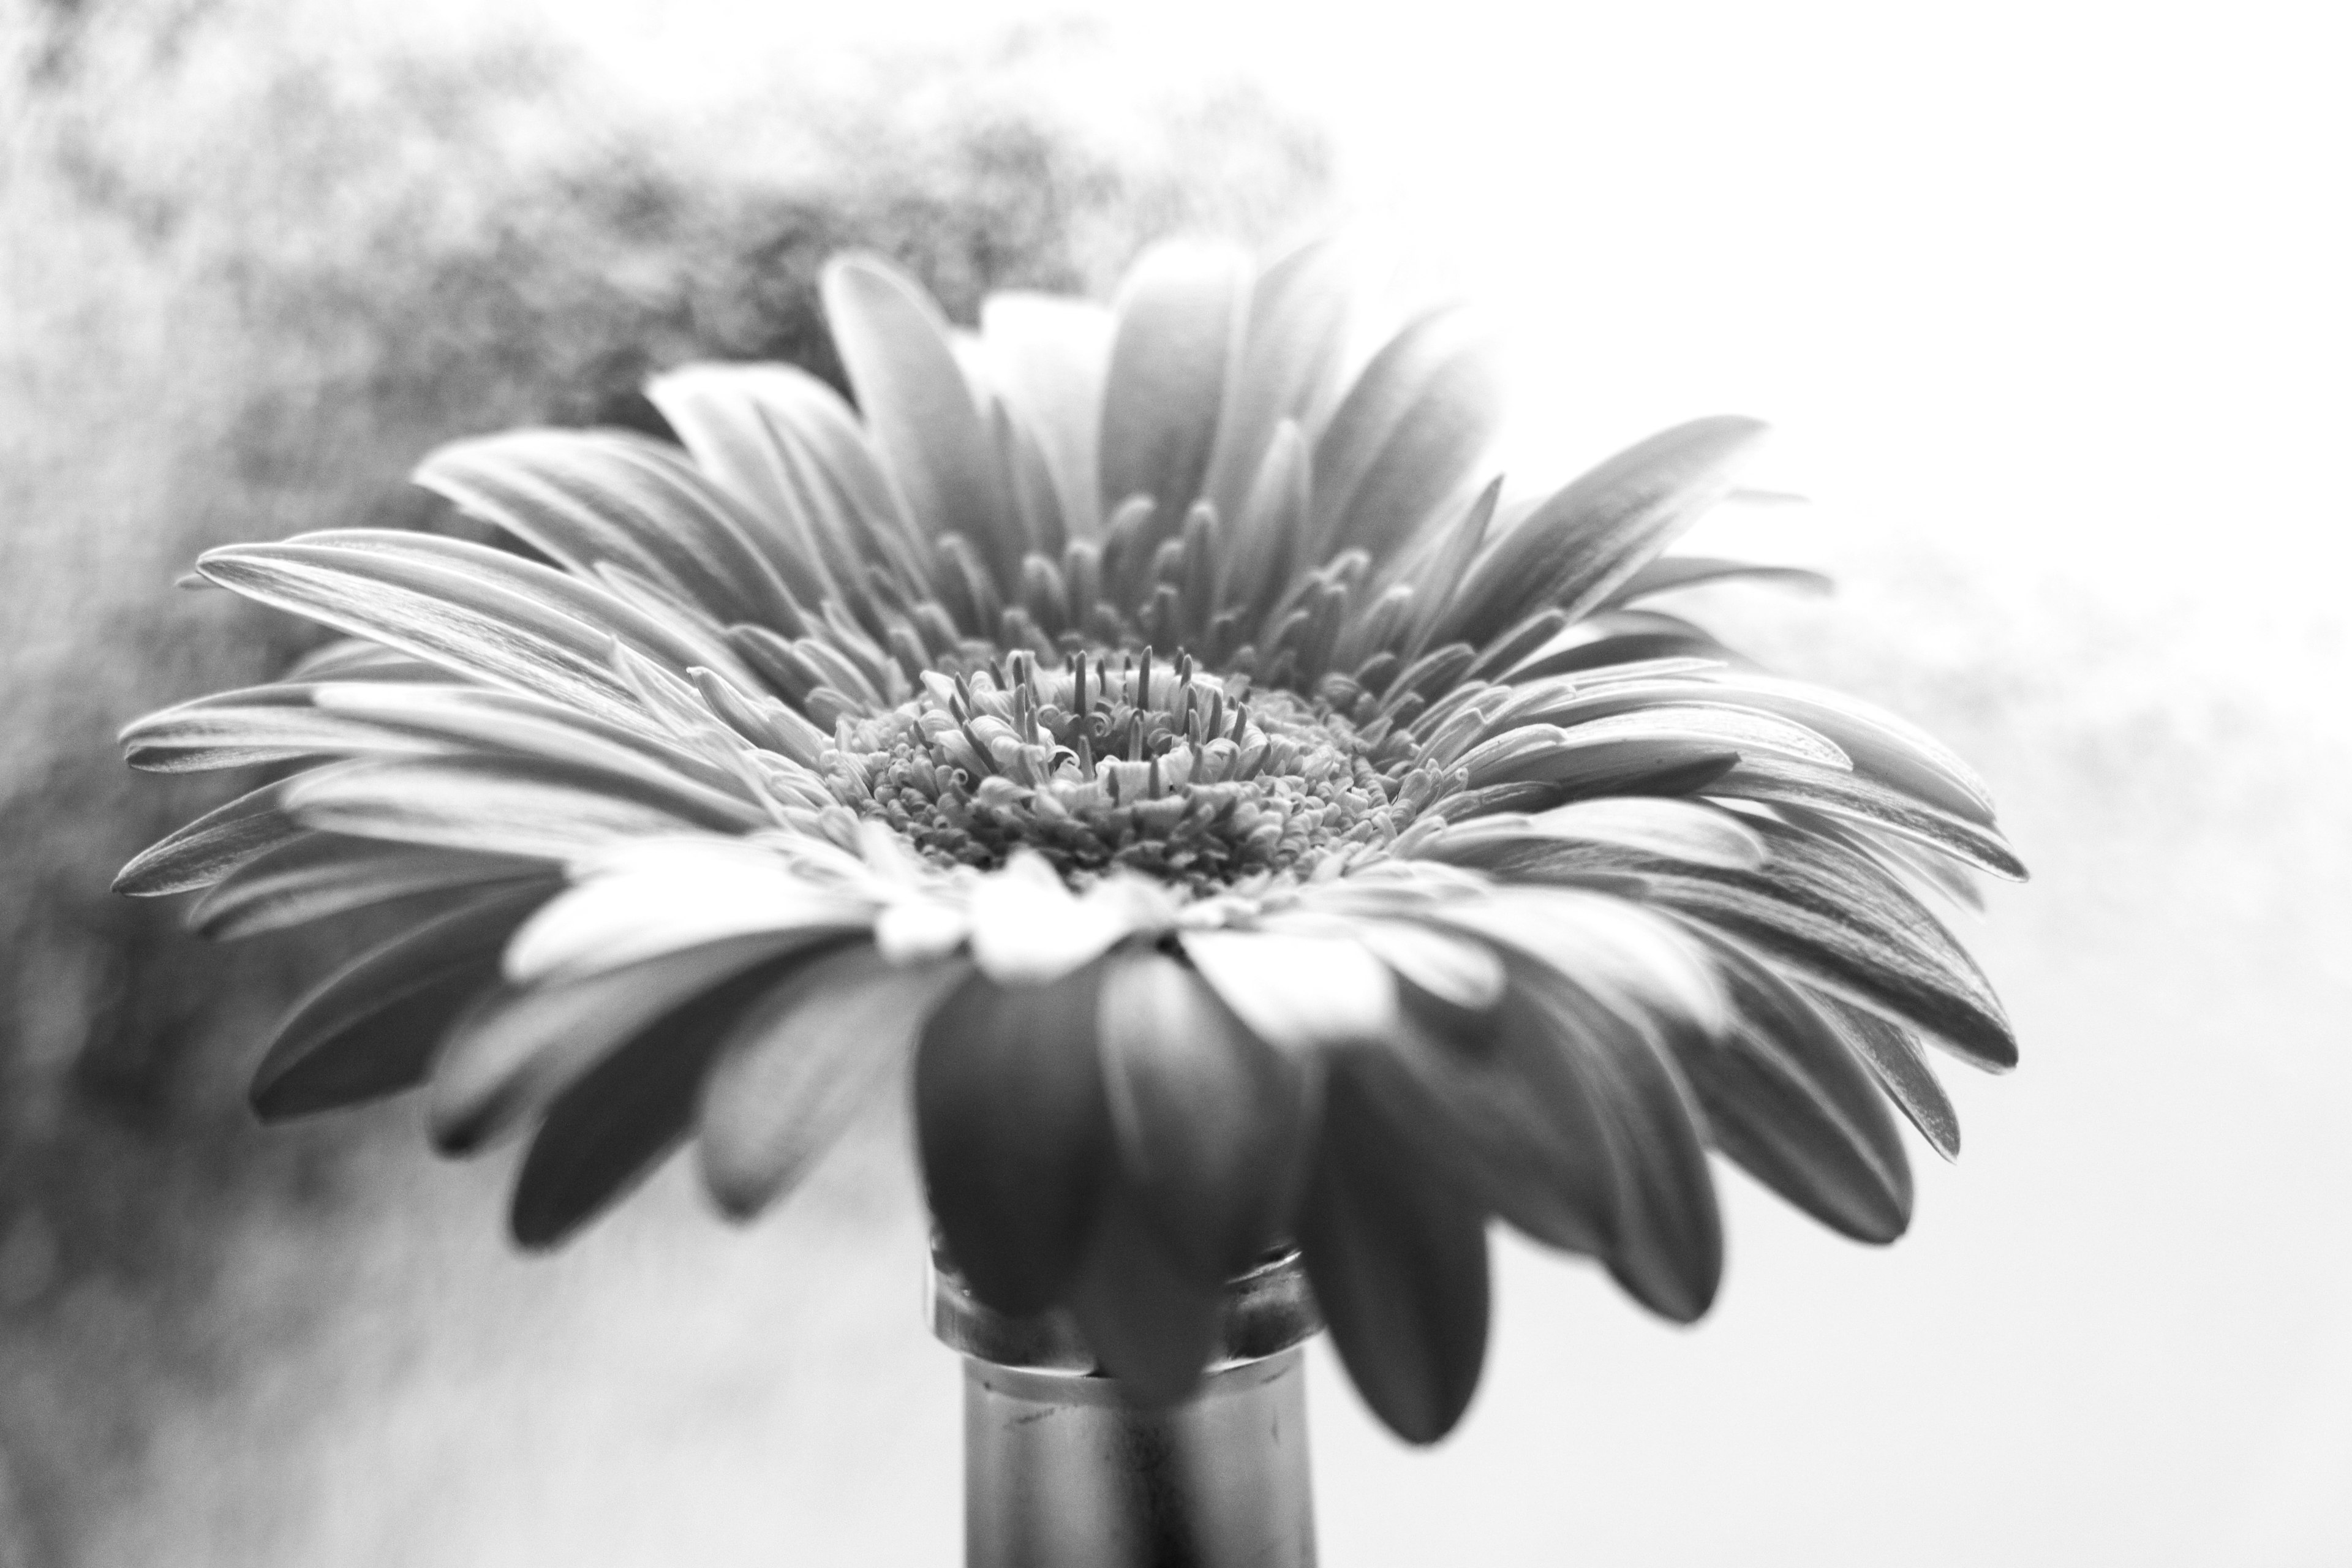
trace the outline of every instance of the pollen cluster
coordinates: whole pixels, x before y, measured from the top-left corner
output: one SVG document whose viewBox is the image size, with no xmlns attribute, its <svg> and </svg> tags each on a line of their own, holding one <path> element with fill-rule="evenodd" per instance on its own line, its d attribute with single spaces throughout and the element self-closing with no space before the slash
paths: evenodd
<svg viewBox="0 0 2352 1568">
<path fill-rule="evenodd" d="M 1118 866 L 1206 893 L 1259 875 L 1304 877 L 1328 866 L 1333 871 L 1390 843 L 1437 793 L 1437 775 L 1412 765 L 1416 746 L 1381 723 L 1360 729 L 1328 706 L 1202 670 L 1187 653 L 1159 659 L 1150 650 L 1080 650 L 1049 667 L 1026 651 L 959 668 L 924 670 L 914 698 L 883 712 L 840 717 L 826 781 L 839 801 L 863 816 L 884 821 L 938 862 L 993 868 L 1020 847 L 1041 852 L 1075 883 Z"/>
</svg>

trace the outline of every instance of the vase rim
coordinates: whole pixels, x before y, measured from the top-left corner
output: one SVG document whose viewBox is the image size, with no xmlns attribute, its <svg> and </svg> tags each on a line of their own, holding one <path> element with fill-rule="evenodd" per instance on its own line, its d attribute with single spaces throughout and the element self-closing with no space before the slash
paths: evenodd
<svg viewBox="0 0 2352 1568">
<path fill-rule="evenodd" d="M 995 1364 L 1036 1373 L 1093 1377 L 1105 1376 L 1070 1312 L 1061 1309 L 1017 1317 L 999 1312 L 978 1299 L 934 1236 L 929 1259 L 929 1316 L 934 1335 L 949 1347 Z M 1209 1367 L 1211 1373 L 1274 1356 L 1309 1339 L 1324 1326 L 1297 1247 L 1286 1247 L 1269 1252 L 1259 1262 L 1227 1283 L 1217 1352 Z"/>
</svg>

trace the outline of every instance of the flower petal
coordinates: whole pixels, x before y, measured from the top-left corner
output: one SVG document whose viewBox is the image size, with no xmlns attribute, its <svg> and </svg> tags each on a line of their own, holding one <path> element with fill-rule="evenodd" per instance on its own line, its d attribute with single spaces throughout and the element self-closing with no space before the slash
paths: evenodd
<svg viewBox="0 0 2352 1568">
<path fill-rule="evenodd" d="M 1357 1084 L 1349 1061 L 1335 1061 L 1298 1232 L 1303 1260 L 1335 1346 L 1357 1387 L 1382 1422 L 1409 1443 L 1432 1444 L 1450 1432 L 1466 1408 L 1481 1373 L 1488 1330 L 1489 1284 L 1484 1215 L 1442 1176 L 1420 1164 L 1378 1103 Z"/>
<path fill-rule="evenodd" d="M 330 542 L 227 546 L 207 552 L 198 562 L 206 577 L 244 595 L 355 636 L 366 637 L 470 679 L 536 695 L 625 725 L 645 721 L 605 661 L 611 634 L 493 579 L 432 560 L 341 543 Z"/>
<path fill-rule="evenodd" d="M 826 941 L 871 928 L 876 902 L 803 878 L 770 849 L 740 840 L 709 837 L 637 843 L 587 868 L 579 883 L 555 900 L 518 933 L 506 954 L 506 973 L 519 984 L 566 978 L 718 941 L 743 936 L 773 935 L 799 941 Z"/>
<path fill-rule="evenodd" d="M 1650 596 L 1699 585 L 1737 579 L 1759 580 L 1815 594 L 1828 594 L 1834 588 L 1832 579 L 1818 571 L 1783 565 L 1761 564 L 1713 557 L 1680 555 L 1658 557 L 1643 564 L 1598 606 L 1604 610 L 1619 608 Z"/>
<path fill-rule="evenodd" d="M 1873 1075 L 1834 1026 L 1794 987 L 1744 959 L 1725 966 L 1737 1016 L 1735 1028 L 1721 1037 L 1679 1036 L 1677 1058 L 1697 1096 L 1717 1146 L 1787 1200 L 1843 1235 L 1873 1243 L 1890 1243 L 1908 1226 L 1913 1185 L 1900 1138 Z"/>
<path fill-rule="evenodd" d="M 1037 984 L 1054 981 L 1093 961 L 1127 935 L 1131 928 L 1118 901 L 1074 897 L 1041 856 L 1027 851 L 1014 856 L 1003 868 L 977 881 L 969 899 L 971 954 L 984 973 L 1003 985 Z"/>
<path fill-rule="evenodd" d="M 1267 267 L 1252 283 L 1239 366 L 1230 384 L 1202 493 L 1223 520 L 1239 516 L 1277 428 L 1287 421 L 1304 429 L 1320 429 L 1339 393 L 1349 320 L 1349 287 L 1340 248 L 1323 239 L 1301 246 Z"/>
<path fill-rule="evenodd" d="M 1245 257 L 1228 245 L 1171 240 L 1155 246 L 1140 256 L 1121 284 L 1101 415 L 1101 502 L 1105 513 L 1132 495 L 1149 496 L 1158 504 L 1160 533 L 1172 533 L 1202 487 L 1245 324 L 1250 269 Z M 1153 536 L 1137 554 L 1149 558 Z"/>
<path fill-rule="evenodd" d="M 917 1049 L 914 1095 L 926 1191 L 950 1257 L 982 1301 L 1012 1316 L 1040 1310 L 1060 1300 L 1084 1254 L 1113 1147 L 1097 1039 L 1100 966 L 1091 966 L 1047 984 L 1003 989 L 981 975 L 968 980 L 932 1013 Z"/>
<path fill-rule="evenodd" d="M 675 591 L 722 624 L 745 620 L 790 624 L 800 616 L 794 591 L 813 604 L 824 587 L 811 559 L 781 547 L 782 535 L 762 529 L 738 502 L 674 447 L 625 431 L 523 430 L 453 443 L 436 450 L 415 472 L 415 480 L 472 515 L 496 524 L 584 577 L 601 562 L 622 566 Z"/>
<path fill-rule="evenodd" d="M 1177 1264 L 1126 1183 L 1114 1178 L 1106 1186 L 1086 1251 L 1069 1288 L 1068 1305 L 1087 1344 L 1129 1401 L 1149 1408 L 1166 1408 L 1192 1394 L 1217 1346 L 1223 1311 L 1223 1280 Z"/>
<path fill-rule="evenodd" d="M 1097 454 L 1104 383 L 1108 371 L 1114 324 L 1112 312 L 1094 302 L 1030 292 L 1010 291 L 991 295 L 981 306 L 982 346 L 994 378 L 1044 451 L 1066 521 L 1073 533 L 1083 538 L 1098 531 L 1102 514 Z"/>
<path fill-rule="evenodd" d="M 1355 382 L 1316 443 L 1313 463 L 1317 484 L 1310 561 L 1319 563 L 1346 549 L 1363 549 L 1377 566 L 1418 536 L 1433 512 L 1468 483 L 1475 465 L 1492 445 L 1501 416 L 1501 387 L 1482 338 L 1470 330 L 1462 312 L 1448 310 L 1421 317 L 1381 349 Z"/>
<path fill-rule="evenodd" d="M 344 1106 L 410 1087 L 421 1080 L 444 1027 L 472 998 L 497 983 L 497 952 L 509 934 L 549 892 L 545 885 L 507 889 L 430 919 L 352 960 L 303 997 L 283 1020 L 251 1083 L 250 1097 L 256 1110 L 268 1121 Z"/>
<path fill-rule="evenodd" d="M 1360 943 L 1345 938 L 1229 931 L 1187 931 L 1182 938 L 1185 952 L 1203 978 L 1259 1038 L 1286 1049 L 1297 1050 L 1376 1037 L 1392 1026 L 1398 1016 L 1396 985 L 1391 971 Z"/>
<path fill-rule="evenodd" d="M 519 1245 L 534 1249 L 553 1247 L 620 1197 L 682 1142 L 707 1065 L 735 1022 L 780 977 L 780 967 L 770 963 L 743 973 L 661 1016 L 614 1049 L 558 1096 L 532 1140 L 518 1177 L 509 1215 L 510 1229 Z"/>
<path fill-rule="evenodd" d="M 406 761 L 355 763 L 299 775 L 287 784 L 285 810 L 305 826 L 335 833 L 562 863 L 593 855 L 603 848 L 650 837 L 742 828 L 741 821 L 718 820 L 672 801 L 646 798 L 645 790 L 621 790 L 609 781 L 545 764 L 498 757 L 451 757 Z"/>
<path fill-rule="evenodd" d="M 444 1153 L 465 1154 L 481 1149 L 542 1110 L 615 1051 L 661 1018 L 749 971 L 803 950 L 790 939 L 766 935 L 739 938 L 669 953 L 569 982 L 520 988 L 502 984 L 455 1022 L 434 1066 L 426 1115 L 432 1138 Z"/>
<path fill-rule="evenodd" d="M 1432 641 L 1440 644 L 1458 638 L 1479 644 L 1539 607 L 1557 605 L 1574 620 L 1591 611 L 1684 527 L 1731 492 L 1735 464 L 1758 442 L 1765 428 L 1752 420 L 1727 416 L 1695 421 L 1653 437 L 1617 455 L 1556 493 L 1502 537 L 1473 568 Z"/>
<path fill-rule="evenodd" d="M 867 428 L 920 536 L 960 534 L 983 553 L 1003 589 L 1017 585 L 1024 543 L 998 481 L 989 434 L 950 345 L 946 321 L 923 288 L 894 265 L 875 255 L 839 256 L 825 266 L 821 283 L 825 311 Z"/>
<path fill-rule="evenodd" d="M 1709 795 L 1806 808 L 1880 828 L 1989 874 L 2014 881 L 2025 880 L 2026 868 L 1998 830 L 1927 805 L 1869 779 L 1784 758 L 1744 753 L 1741 763 L 1707 786 Z"/>
<path fill-rule="evenodd" d="M 131 897 L 161 897 L 208 887 L 254 858 L 306 836 L 309 830 L 284 809 L 288 788 L 299 779 L 272 782 L 221 805 L 179 828 L 133 858 L 116 877 L 111 890 Z"/>
<path fill-rule="evenodd" d="M 1759 819 L 1754 825 L 1770 847 L 1770 859 L 1759 871 L 1661 871 L 1646 878 L 1656 902 L 1761 952 L 1781 970 L 1816 987 L 1919 1029 L 1975 1065 L 2000 1071 L 2016 1065 L 2016 1045 L 1997 997 L 1975 963 L 1918 900 L 1875 862 L 1845 847 Z"/>
<path fill-rule="evenodd" d="M 190 912 L 191 928 L 214 940 L 230 940 L 289 928 L 400 900 L 533 879 L 544 880 L 551 894 L 557 886 L 542 862 L 310 833 L 246 862 L 217 882 Z"/>
<path fill-rule="evenodd" d="M 889 963 L 870 945 L 860 943 L 811 960 L 745 1013 L 722 1046 L 703 1088 L 698 1118 L 701 1162 L 706 1183 L 721 1209 L 746 1218 L 789 1192 L 866 1106 L 906 1070 L 921 1028 L 943 995 L 971 974 L 969 964 L 954 960 L 903 969 Z"/>
<path fill-rule="evenodd" d="M 1885 1091 L 1930 1145 L 1948 1160 L 1957 1159 L 1960 1146 L 1960 1131 L 1956 1110 L 1936 1076 L 1920 1044 L 1909 1031 L 1875 1014 L 1847 1005 L 1834 996 L 1816 994 L 1811 998 L 1872 1070 Z"/>
<path fill-rule="evenodd" d="M 1203 1285 L 1216 1287 L 1245 1268 L 1286 1228 L 1303 1176 L 1313 1085 L 1299 1058 L 1275 1050 L 1252 1034 L 1196 973 L 1154 950 L 1117 954 L 1106 966 L 1098 1006 L 1103 1079 L 1123 1180 L 1175 1261 Z"/>
</svg>

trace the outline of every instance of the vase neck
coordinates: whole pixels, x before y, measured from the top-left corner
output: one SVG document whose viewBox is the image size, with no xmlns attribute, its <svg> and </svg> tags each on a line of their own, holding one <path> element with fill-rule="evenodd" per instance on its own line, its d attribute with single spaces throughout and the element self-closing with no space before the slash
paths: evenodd
<svg viewBox="0 0 2352 1568">
<path fill-rule="evenodd" d="M 1193 1396 L 1169 1409 L 1137 1408 L 1111 1379 L 1100 1375 L 1066 1313 L 1008 1320 L 985 1309 L 941 1260 L 934 1259 L 932 1324 L 940 1340 L 964 1352 L 966 1568 L 1313 1568 L 1315 1546 L 1306 1425 L 1304 1342 L 1320 1325 L 1295 1254 L 1250 1271 L 1229 1287 L 1222 1353 Z"/>
<path fill-rule="evenodd" d="M 1110 1380 L 1076 1373 L 1026 1371 L 965 1358 L 966 1568 L 1312 1568 L 1315 1548 L 1307 1444 L 1303 1347 L 1223 1367 L 1210 1373 L 1197 1395 L 1169 1410 L 1138 1410 L 1126 1405 Z"/>
</svg>

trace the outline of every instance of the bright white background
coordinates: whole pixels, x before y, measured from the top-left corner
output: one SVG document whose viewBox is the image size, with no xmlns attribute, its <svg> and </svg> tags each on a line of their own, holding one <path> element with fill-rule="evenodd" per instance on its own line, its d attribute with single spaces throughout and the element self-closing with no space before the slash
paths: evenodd
<svg viewBox="0 0 2352 1568">
<path fill-rule="evenodd" d="M 1091 13 L 1169 75 L 1245 75 L 1328 127 L 1354 211 L 1399 264 L 1399 289 L 1462 293 L 1497 323 L 1519 394 L 1512 471 L 1556 478 L 1655 427 L 1705 412 L 1744 410 L 1782 427 L 1768 479 L 1818 504 L 1718 519 L 1709 543 L 1826 565 L 1844 585 L 1828 603 L 1726 589 L 1694 605 L 1793 672 L 1845 683 L 1914 713 L 1979 762 L 2037 878 L 1969 932 L 2016 1015 L 2025 1066 L 1999 1083 L 1952 1068 L 1969 1145 L 1954 1169 L 1926 1152 L 1914 1233 L 1880 1253 L 1822 1234 L 1727 1172 L 1733 1255 L 1718 1310 L 1690 1331 L 1649 1321 L 1589 1269 L 1503 1245 L 1496 1352 L 1466 1426 L 1436 1452 L 1404 1451 L 1370 1425 L 1327 1359 L 1314 1386 L 1319 1512 L 1328 1563 L 2311 1565 L 2352 1563 L 2352 804 L 2344 605 L 2352 66 L 2337 8 L 2059 5 L 1304 7 L 1265 3 Z M 121 1561 L 415 1563 L 949 1563 L 956 1551 L 955 1370 L 918 1323 L 914 1198 L 890 1128 L 878 1128 L 780 1218 L 740 1235 L 705 1216 L 679 1172 L 556 1262 L 510 1260 L 497 1237 L 499 1171 L 440 1169 L 387 1190 L 404 1251 L 338 1259 L 251 1242 L 253 1300 L 339 1268 L 368 1310 L 160 1434 L 153 1497 L 125 1513 Z M 647 90 L 740 91 L 818 40 L 993 26 L 1028 8 L 686 5 L 566 9 L 561 23 Z"/>
</svg>

